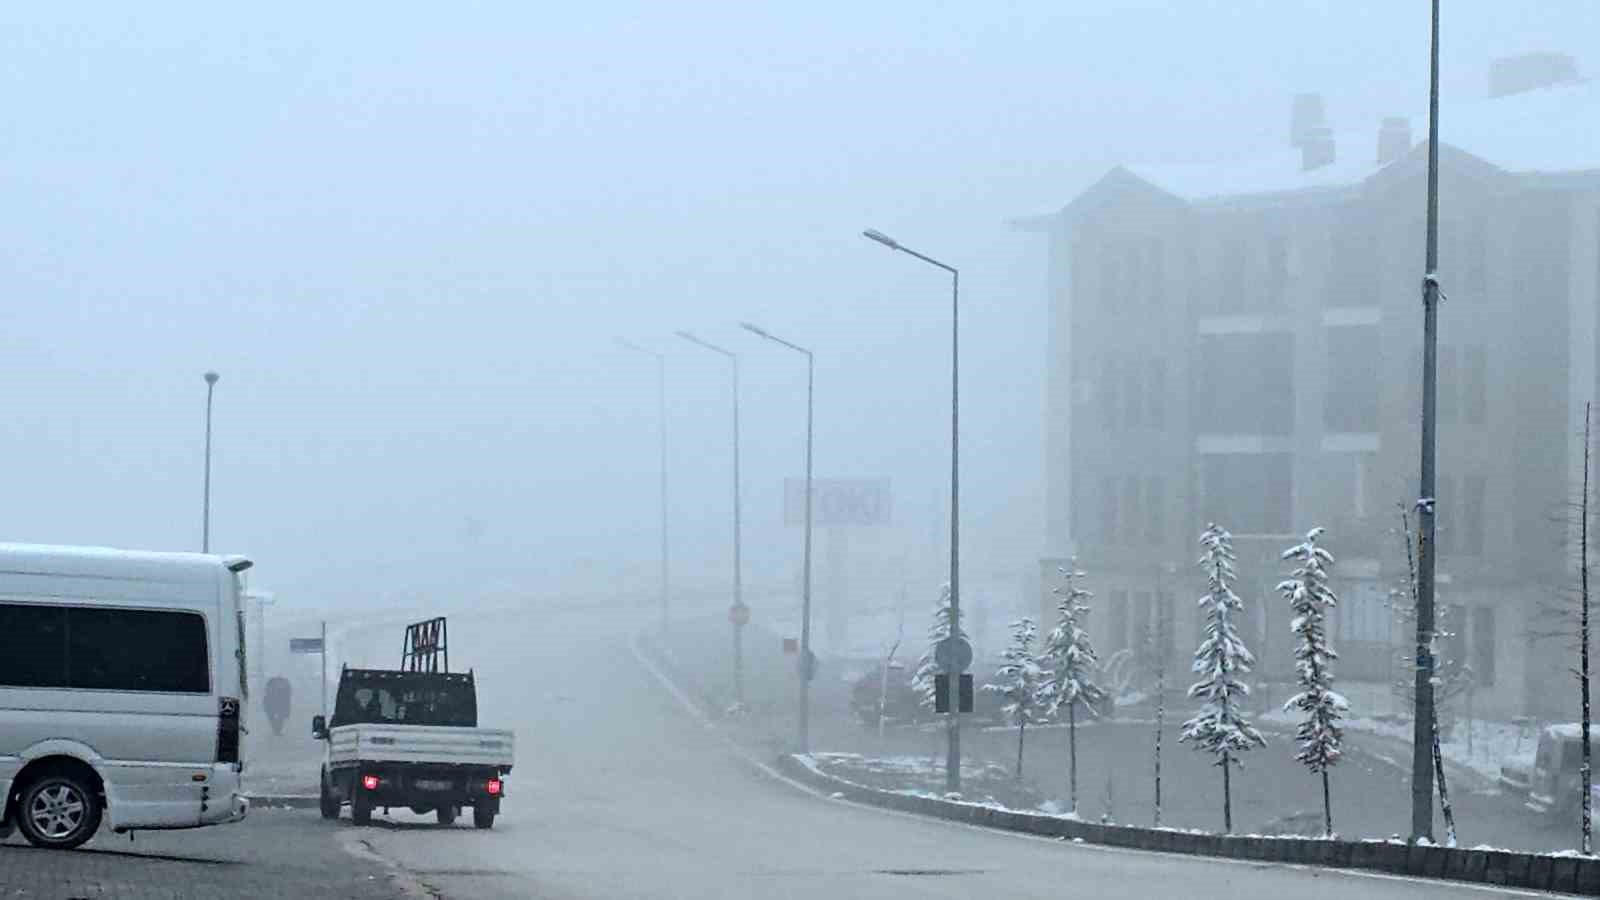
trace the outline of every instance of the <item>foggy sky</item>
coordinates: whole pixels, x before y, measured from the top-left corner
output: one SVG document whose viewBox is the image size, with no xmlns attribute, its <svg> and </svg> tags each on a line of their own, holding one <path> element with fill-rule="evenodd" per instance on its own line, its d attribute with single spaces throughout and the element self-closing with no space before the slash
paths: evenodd
<svg viewBox="0 0 1600 900">
<path fill-rule="evenodd" d="M 0 80 L 8 107 L 0 140 L 0 267 L 8 297 L 0 309 L 6 444 L 0 539 L 175 549 L 199 547 L 203 370 L 218 368 L 213 548 L 258 558 L 257 582 L 293 605 L 368 602 L 382 593 L 514 586 L 537 593 L 652 589 L 656 515 L 653 369 L 612 342 L 618 334 L 669 353 L 673 550 L 686 584 L 715 587 L 728 558 L 727 395 L 722 361 L 669 336 L 683 327 L 743 353 L 747 581 L 783 588 L 798 559 L 798 537 L 778 520 L 782 478 L 800 473 L 804 382 L 801 360 L 736 329 L 743 318 L 817 350 L 818 475 L 891 477 L 904 545 L 932 558 L 948 457 L 948 313 L 943 275 L 858 237 L 869 226 L 963 268 L 964 538 L 972 572 L 1013 572 L 1041 553 L 1044 247 L 1005 218 L 1055 210 L 1115 162 L 1229 159 L 1284 142 L 1291 94 L 1321 90 L 1334 126 L 1375 132 L 1379 118 L 1426 108 L 1426 2 L 1228 3 L 783 4 L 625 3 L 325 7 L 300 3 L 224 11 L 196 4 L 9 5 L 0 14 Z M 1453 0 L 1444 25 L 1445 98 L 1481 98 L 1490 57 L 1535 49 L 1573 52 L 1586 76 L 1600 65 L 1584 38 L 1600 32 L 1589 0 L 1520 4 Z"/>
</svg>

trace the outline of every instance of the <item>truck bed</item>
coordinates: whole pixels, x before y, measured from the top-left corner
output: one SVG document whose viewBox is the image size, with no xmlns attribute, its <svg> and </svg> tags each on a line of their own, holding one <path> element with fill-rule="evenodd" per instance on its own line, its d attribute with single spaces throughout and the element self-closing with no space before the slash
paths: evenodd
<svg viewBox="0 0 1600 900">
<path fill-rule="evenodd" d="M 511 730 L 444 726 L 353 724 L 333 728 L 330 733 L 329 765 L 336 768 L 361 762 L 377 762 L 494 767 L 508 772 L 514 763 L 514 734 Z"/>
</svg>

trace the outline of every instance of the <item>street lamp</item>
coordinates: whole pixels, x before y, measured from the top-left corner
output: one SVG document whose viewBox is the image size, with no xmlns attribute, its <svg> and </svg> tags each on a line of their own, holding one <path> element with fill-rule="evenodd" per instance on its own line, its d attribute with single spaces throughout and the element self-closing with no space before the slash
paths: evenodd
<svg viewBox="0 0 1600 900">
<path fill-rule="evenodd" d="M 652 357 L 657 363 L 659 447 L 660 567 L 660 630 L 664 636 L 668 628 L 669 606 L 668 518 L 667 459 L 667 434 L 665 396 L 665 357 L 663 353 L 645 348 L 620 337 L 615 339 L 621 347 Z"/>
<path fill-rule="evenodd" d="M 202 552 L 209 553 L 210 513 L 212 436 L 212 416 L 214 388 L 220 377 L 216 371 L 207 371 L 203 377 L 207 386 L 205 432 L 203 505 L 202 544 Z"/>
<path fill-rule="evenodd" d="M 733 526 L 733 602 L 730 615 L 742 613 L 745 606 L 742 599 L 742 568 L 739 403 L 739 359 L 737 354 L 701 339 L 688 331 L 676 331 L 677 336 L 704 349 L 721 355 L 730 361 L 732 379 Z M 742 666 L 742 625 L 734 620 L 734 674 L 736 703 L 743 705 Z"/>
<path fill-rule="evenodd" d="M 1431 12 L 1430 87 L 1425 263 L 1423 287 L 1424 329 L 1420 479 L 1418 564 L 1416 610 L 1416 656 L 1412 774 L 1412 842 L 1432 838 L 1432 802 L 1435 729 L 1434 662 L 1432 651 L 1435 624 L 1436 496 L 1437 313 L 1440 295 L 1438 278 L 1439 108 L 1439 32 L 1440 0 L 1433 0 Z"/>
<path fill-rule="evenodd" d="M 814 357 L 812 351 L 778 337 L 750 323 L 741 323 L 742 327 L 754 334 L 800 353 L 806 357 L 807 371 L 807 399 L 805 473 L 803 585 L 801 638 L 800 645 L 800 697 L 798 746 L 801 753 L 809 753 L 809 685 L 815 673 L 810 647 L 812 561 L 812 522 Z"/>
<path fill-rule="evenodd" d="M 949 273 L 952 278 L 952 345 L 951 453 L 950 624 L 949 635 L 953 641 L 960 632 L 959 528 L 959 271 L 954 267 L 913 250 L 875 229 L 866 229 L 863 236 L 898 252 L 906 254 Z M 947 789 L 953 792 L 960 790 L 960 765 L 959 672 L 951 671 L 949 680 L 949 747 L 947 757 Z"/>
</svg>

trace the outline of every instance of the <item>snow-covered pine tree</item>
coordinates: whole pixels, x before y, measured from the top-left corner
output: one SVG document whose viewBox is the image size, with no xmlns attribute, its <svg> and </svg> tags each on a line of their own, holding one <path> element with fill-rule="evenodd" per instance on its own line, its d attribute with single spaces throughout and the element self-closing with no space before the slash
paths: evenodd
<svg viewBox="0 0 1600 900">
<path fill-rule="evenodd" d="M 995 681 L 984 685 L 982 689 L 986 692 L 998 694 L 1005 700 L 1003 711 L 1018 728 L 1018 743 L 1016 773 L 1017 778 L 1022 778 L 1025 732 L 1026 726 L 1035 721 L 1039 698 L 1039 687 L 1044 674 L 1035 653 L 1038 630 L 1035 622 L 1030 618 L 1023 618 L 1011 624 L 1011 640 L 1003 655 L 1003 662 L 995 672 Z"/>
<path fill-rule="evenodd" d="M 927 633 L 928 641 L 911 680 L 911 686 L 918 696 L 920 706 L 931 712 L 936 706 L 935 677 L 941 670 L 934 657 L 937 644 L 950 635 L 950 587 L 946 583 L 941 590 L 941 595 Z M 963 640 L 968 638 L 963 625 L 958 626 L 957 633 Z M 964 624 L 965 614 L 963 609 L 961 616 Z"/>
<path fill-rule="evenodd" d="M 1075 815 L 1078 809 L 1076 746 L 1076 714 L 1080 705 L 1094 716 L 1106 694 L 1095 678 L 1099 670 L 1099 661 L 1085 626 L 1092 594 L 1079 586 L 1087 574 L 1078 570 L 1074 558 L 1066 568 L 1060 570 L 1065 579 L 1064 585 L 1056 589 L 1058 620 L 1046 640 L 1041 656 L 1041 664 L 1047 673 L 1040 687 L 1041 702 L 1051 717 L 1056 718 L 1065 710 L 1069 727 L 1069 789 L 1071 812 Z"/>
<path fill-rule="evenodd" d="M 1187 696 L 1204 701 L 1197 714 L 1185 722 L 1179 742 L 1193 742 L 1198 749 L 1214 754 L 1223 772 L 1224 828 L 1231 833 L 1231 769 L 1240 753 L 1265 745 L 1265 740 L 1244 715 L 1243 703 L 1250 690 L 1242 678 L 1254 665 L 1254 657 L 1239 636 L 1233 620 L 1243 603 L 1230 587 L 1235 578 L 1231 534 L 1214 524 L 1209 524 L 1199 539 L 1206 552 L 1198 563 L 1208 577 L 1208 592 L 1197 601 L 1207 612 L 1206 634 L 1194 655 L 1193 671 L 1202 678 L 1190 686 Z"/>
<path fill-rule="evenodd" d="M 1332 836 L 1329 769 L 1342 758 L 1342 729 L 1338 722 L 1349 706 L 1345 698 L 1331 689 L 1332 677 L 1331 663 L 1339 657 L 1327 643 L 1326 612 L 1337 604 L 1337 597 L 1329 587 L 1327 567 L 1333 563 L 1332 555 L 1317 543 L 1325 529 L 1318 527 L 1308 532 L 1303 542 L 1285 550 L 1280 558 L 1297 563 L 1289 578 L 1279 583 L 1278 588 L 1292 608 L 1291 630 L 1298 639 L 1295 652 L 1297 679 L 1300 690 L 1284 704 L 1284 710 L 1297 709 L 1305 715 L 1295 732 L 1300 748 L 1295 758 L 1321 777 L 1325 817 L 1325 835 Z"/>
</svg>

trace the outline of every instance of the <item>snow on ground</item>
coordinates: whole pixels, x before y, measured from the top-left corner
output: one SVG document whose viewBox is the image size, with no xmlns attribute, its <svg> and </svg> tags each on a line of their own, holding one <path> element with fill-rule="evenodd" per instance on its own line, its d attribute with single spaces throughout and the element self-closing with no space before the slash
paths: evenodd
<svg viewBox="0 0 1600 900">
<path fill-rule="evenodd" d="M 1441 753 L 1448 762 L 1466 769 L 1487 780 L 1494 781 L 1499 778 L 1502 766 L 1512 763 L 1532 766 L 1537 744 L 1537 730 L 1531 725 L 1525 726 L 1479 719 L 1471 720 L 1459 719 L 1441 741 Z M 1346 730 L 1407 743 L 1413 739 L 1413 726 L 1410 721 L 1390 718 L 1379 719 L 1355 717 L 1340 720 Z M 1300 722 L 1297 712 L 1274 709 L 1263 715 L 1261 720 L 1277 726 L 1292 727 Z"/>
</svg>

